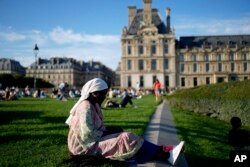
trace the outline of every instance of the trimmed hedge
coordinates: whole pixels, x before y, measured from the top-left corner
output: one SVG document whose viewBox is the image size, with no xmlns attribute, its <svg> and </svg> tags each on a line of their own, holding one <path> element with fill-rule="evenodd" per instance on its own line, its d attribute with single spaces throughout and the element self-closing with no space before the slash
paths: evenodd
<svg viewBox="0 0 250 167">
<path fill-rule="evenodd" d="M 250 80 L 243 81 L 237 81 L 226 83 L 222 83 L 210 85 L 206 85 L 183 90 L 178 90 L 173 94 L 168 97 L 170 104 L 181 108 L 206 115 L 210 117 L 217 118 L 229 122 L 232 116 L 237 116 L 241 118 L 243 125 L 250 126 Z"/>
</svg>

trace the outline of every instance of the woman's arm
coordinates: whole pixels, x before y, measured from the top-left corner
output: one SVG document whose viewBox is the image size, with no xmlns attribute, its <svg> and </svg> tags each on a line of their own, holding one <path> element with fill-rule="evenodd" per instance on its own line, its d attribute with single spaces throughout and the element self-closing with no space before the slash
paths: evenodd
<svg viewBox="0 0 250 167">
<path fill-rule="evenodd" d="M 102 128 L 98 129 L 99 128 L 95 126 L 94 119 L 93 111 L 89 108 L 82 112 L 81 111 L 80 120 L 81 135 L 82 139 L 91 139 L 96 141 L 97 140 L 103 135 L 103 130 Z"/>
</svg>

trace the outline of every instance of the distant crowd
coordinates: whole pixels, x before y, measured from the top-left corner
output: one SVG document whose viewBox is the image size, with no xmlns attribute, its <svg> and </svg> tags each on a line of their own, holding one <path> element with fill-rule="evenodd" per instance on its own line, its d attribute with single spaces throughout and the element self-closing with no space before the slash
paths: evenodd
<svg viewBox="0 0 250 167">
<path fill-rule="evenodd" d="M 68 84 L 63 82 L 56 87 L 51 89 L 45 88 L 38 88 L 36 89 L 32 88 L 32 89 L 28 86 L 27 86 L 23 89 L 24 88 L 20 89 L 17 87 L 13 86 L 2 88 L 1 82 L 0 85 L 0 100 L 17 100 L 24 97 L 45 98 L 49 97 L 52 98 L 63 101 L 67 101 L 70 98 L 76 98 L 81 96 L 81 92 L 78 89 L 74 88 L 70 88 Z M 122 90 L 117 88 L 110 88 L 107 97 L 105 105 L 105 107 L 124 107 L 128 103 L 132 105 L 133 105 L 132 101 L 130 100 L 134 99 L 138 99 L 142 98 L 142 96 L 150 94 L 155 94 L 155 88 L 152 88 L 152 90 L 146 90 L 142 89 L 139 83 L 137 82 L 136 88 L 134 88 L 130 87 Z M 167 93 L 159 88 L 159 91 L 157 91 L 158 95 L 156 96 L 161 96 Z M 113 98 L 117 98 L 115 97 L 121 98 L 121 102 L 114 101 Z M 157 102 L 160 99 L 156 99 Z"/>
</svg>

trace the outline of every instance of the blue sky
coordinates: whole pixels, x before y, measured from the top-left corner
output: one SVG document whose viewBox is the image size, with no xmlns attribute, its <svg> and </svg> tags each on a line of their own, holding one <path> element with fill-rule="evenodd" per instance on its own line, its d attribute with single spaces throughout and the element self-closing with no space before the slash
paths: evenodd
<svg viewBox="0 0 250 167">
<path fill-rule="evenodd" d="M 22 65 L 27 67 L 34 62 L 34 58 L 33 49 L 36 42 L 40 48 L 39 57 L 48 59 L 51 57 L 72 57 L 78 60 L 88 61 L 92 59 L 96 61 L 100 61 L 112 69 L 116 69 L 121 56 L 120 45 L 120 38 L 122 27 L 127 26 L 128 6 L 135 6 L 139 9 L 143 9 L 143 0 L 0 0 L 0 58 L 10 58 L 19 61 Z M 180 36 L 203 35 L 215 35 L 250 34 L 250 0 L 157 0 L 153 0 L 152 7 L 158 9 L 162 19 L 166 20 L 165 9 L 171 7 L 171 25 L 175 30 L 177 40 Z"/>
</svg>

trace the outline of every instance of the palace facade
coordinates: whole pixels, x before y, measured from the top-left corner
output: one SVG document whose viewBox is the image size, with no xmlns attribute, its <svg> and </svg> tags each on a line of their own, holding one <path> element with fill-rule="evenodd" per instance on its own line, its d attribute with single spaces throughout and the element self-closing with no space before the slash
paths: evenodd
<svg viewBox="0 0 250 167">
<path fill-rule="evenodd" d="M 229 35 L 227 36 L 201 36 L 185 37 L 181 37 L 178 44 L 177 55 L 178 68 L 177 72 L 178 78 L 178 86 L 182 88 L 215 83 L 250 79 L 250 61 L 249 57 L 250 53 L 250 35 Z"/>
<path fill-rule="evenodd" d="M 72 58 L 53 57 L 48 60 L 39 58 L 37 62 L 35 62 L 30 66 L 27 68 L 26 72 L 26 76 L 32 77 L 37 76 L 35 77 L 40 78 L 53 84 L 56 86 L 63 82 L 66 82 L 69 86 L 74 87 L 81 88 L 85 83 L 91 79 L 96 78 L 96 77 L 104 79 L 110 85 L 114 85 L 114 80 L 115 74 L 112 70 L 101 63 L 92 60 L 88 62 L 78 61 Z"/>
<path fill-rule="evenodd" d="M 171 28 L 170 21 L 170 10 L 168 7 L 166 10 L 166 20 L 167 24 L 165 25 L 160 16 L 157 9 L 151 9 L 151 0 L 144 0 L 144 10 L 140 9 L 137 10 L 135 6 L 128 7 L 129 11 L 128 22 L 128 27 L 124 27 L 121 39 L 122 48 L 121 67 L 120 75 L 121 79 L 121 87 L 135 87 L 138 81 L 143 88 L 152 88 L 153 82 L 157 77 L 163 85 L 167 87 L 176 87 L 176 69 L 175 36 L 174 32 Z"/>
<path fill-rule="evenodd" d="M 136 83 L 139 82 L 142 88 L 148 89 L 152 89 L 153 82 L 157 78 L 161 83 L 163 89 L 172 89 L 192 87 L 205 84 L 209 84 L 227 81 L 250 79 L 250 35 L 207 36 L 202 36 L 180 37 L 180 40 L 176 40 L 175 33 L 171 26 L 170 16 L 171 12 L 170 8 L 166 8 L 166 23 L 162 20 L 157 9 L 151 7 L 152 0 L 143 0 L 144 9 L 138 9 L 134 6 L 128 6 L 128 27 L 124 27 L 122 31 L 121 41 L 122 49 L 121 61 L 119 69 L 120 79 L 120 84 L 121 88 L 132 87 L 136 87 Z"/>
<path fill-rule="evenodd" d="M 6 74 L 21 75 L 25 75 L 25 68 L 17 61 L 11 59 L 1 58 L 0 59 L 0 74 Z"/>
</svg>

